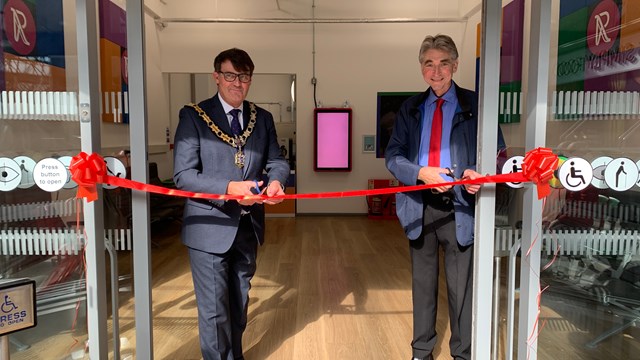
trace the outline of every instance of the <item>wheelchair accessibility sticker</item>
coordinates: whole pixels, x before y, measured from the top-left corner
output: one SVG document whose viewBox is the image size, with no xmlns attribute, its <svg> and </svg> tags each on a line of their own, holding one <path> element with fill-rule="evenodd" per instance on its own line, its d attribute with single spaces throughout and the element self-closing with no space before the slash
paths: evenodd
<svg viewBox="0 0 640 360">
<path fill-rule="evenodd" d="M 504 164 L 502 168 L 502 174 L 510 173 L 514 173 L 522 171 L 522 165 L 524 158 L 523 156 L 513 156 L 507 160 Z M 522 188 L 524 185 L 524 183 L 518 182 L 508 182 L 505 184 L 513 188 Z"/>
<path fill-rule="evenodd" d="M 579 191 L 584 189 L 589 185 L 590 185 L 593 178 L 593 170 L 590 163 L 584 159 L 578 157 L 574 157 L 566 160 L 559 169 L 559 179 L 563 186 L 565 188 L 570 191 Z"/>
</svg>

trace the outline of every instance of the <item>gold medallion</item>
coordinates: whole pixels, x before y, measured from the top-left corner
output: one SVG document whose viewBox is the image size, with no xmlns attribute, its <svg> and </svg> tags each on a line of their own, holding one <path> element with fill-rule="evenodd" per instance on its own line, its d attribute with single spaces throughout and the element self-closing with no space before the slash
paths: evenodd
<svg viewBox="0 0 640 360">
<path fill-rule="evenodd" d="M 240 168 L 243 168 L 245 164 L 245 156 L 243 152 L 241 147 L 238 147 L 234 157 L 235 159 L 235 165 Z"/>
</svg>

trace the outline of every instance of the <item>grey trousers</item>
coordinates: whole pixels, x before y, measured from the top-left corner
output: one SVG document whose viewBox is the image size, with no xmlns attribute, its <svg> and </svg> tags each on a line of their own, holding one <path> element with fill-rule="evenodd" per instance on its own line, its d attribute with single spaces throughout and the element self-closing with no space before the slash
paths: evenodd
<svg viewBox="0 0 640 360">
<path fill-rule="evenodd" d="M 255 273 L 256 269 L 256 259 L 258 243 L 249 216 L 242 216 L 238 232 L 231 248 L 225 254 L 213 254 L 190 248 L 189 253 L 198 311 L 199 336 L 202 353 L 205 360 L 234 360 L 243 359 L 242 336 L 246 327 L 250 285 L 250 281 Z M 215 241 L 215 234 L 211 234 L 211 241 Z"/>
<path fill-rule="evenodd" d="M 412 345 L 414 357 L 420 359 L 428 358 L 433 352 L 437 341 L 436 324 L 438 297 L 438 288 L 440 249 L 444 252 L 444 265 L 447 287 L 451 337 L 449 345 L 451 356 L 457 359 L 470 359 L 471 346 L 473 245 L 465 247 L 460 246 L 456 239 L 456 226 L 452 203 L 448 194 L 433 194 L 425 192 L 424 198 L 425 202 L 422 237 L 410 242 L 410 253 L 412 261 L 413 321 L 413 338 Z"/>
</svg>

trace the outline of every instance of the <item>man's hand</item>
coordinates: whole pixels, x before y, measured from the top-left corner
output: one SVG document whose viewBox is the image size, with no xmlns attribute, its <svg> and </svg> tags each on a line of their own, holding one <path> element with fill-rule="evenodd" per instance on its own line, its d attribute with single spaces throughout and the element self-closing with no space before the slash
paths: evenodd
<svg viewBox="0 0 640 360">
<path fill-rule="evenodd" d="M 481 174 L 475 171 L 470 169 L 466 169 L 463 174 L 463 179 L 467 179 L 472 180 L 483 176 Z M 465 184 L 464 187 L 469 194 L 475 194 L 480 189 L 481 185 L 479 184 Z"/>
<path fill-rule="evenodd" d="M 242 200 L 237 200 L 240 205 L 250 206 L 256 203 L 260 203 L 264 202 L 259 198 L 260 197 L 252 192 L 252 188 L 255 192 L 256 185 L 256 181 L 230 181 L 227 187 L 227 194 L 232 195 L 248 196 L 247 198 Z M 257 182 L 258 187 L 263 185 L 263 181 Z"/>
<path fill-rule="evenodd" d="M 420 168 L 418 175 L 418 180 L 420 180 L 426 184 L 436 184 L 448 182 L 441 176 L 441 173 L 445 175 L 449 173 L 449 170 L 445 168 L 433 167 L 428 166 Z M 447 185 L 433 188 L 432 189 L 440 193 L 448 191 L 453 186 Z"/>
<path fill-rule="evenodd" d="M 285 199 L 280 198 L 278 199 L 272 199 L 271 197 L 279 195 L 283 195 L 285 194 L 282 188 L 281 183 L 277 180 L 275 180 L 268 184 L 265 193 L 269 199 L 264 199 L 264 204 L 272 205 L 280 203 Z"/>
</svg>

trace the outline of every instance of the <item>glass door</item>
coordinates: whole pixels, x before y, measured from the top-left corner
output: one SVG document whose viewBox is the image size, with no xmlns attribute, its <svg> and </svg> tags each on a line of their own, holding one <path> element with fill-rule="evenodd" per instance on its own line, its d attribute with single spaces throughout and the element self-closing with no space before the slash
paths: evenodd
<svg viewBox="0 0 640 360">
<path fill-rule="evenodd" d="M 3 8 L 0 80 L 0 277 L 2 281 L 20 278 L 33 279 L 36 285 L 37 326 L 8 335 L 8 349 L 13 359 L 42 358 L 106 358 L 109 351 L 115 359 L 120 357 L 119 305 L 133 302 L 133 289 L 136 288 L 138 311 L 126 310 L 127 326 L 141 327 L 143 336 L 132 336 L 127 342 L 127 353 L 142 342 L 144 348 L 136 353 L 146 358 L 152 358 L 150 315 L 150 275 L 143 270 L 148 256 L 148 200 L 128 190 L 106 185 L 98 188 L 98 200 L 92 203 L 76 199 L 77 185 L 71 178 L 69 167 L 73 158 L 82 151 L 99 153 L 105 160 L 110 175 L 125 178 L 145 178 L 148 170 L 132 176 L 131 165 L 135 162 L 146 163 L 146 149 L 131 149 L 129 132 L 135 130 L 142 146 L 146 146 L 145 132 L 146 122 L 140 121 L 134 126 L 127 125 L 130 114 L 140 116 L 139 106 L 144 107 L 144 99 L 136 106 L 129 106 L 127 34 L 125 10 L 110 1 L 70 0 L 6 0 L 1 2 Z M 130 2 L 131 13 L 139 15 L 139 19 L 131 21 L 135 33 L 129 53 L 134 52 L 138 66 L 143 47 L 137 40 L 142 38 L 142 3 Z M 137 217 L 142 226 L 137 227 L 140 248 L 136 261 L 142 268 L 137 271 L 140 284 L 133 284 L 133 220 Z M 8 318 L 0 313 L 0 334 Z M 143 91 L 136 87 L 135 94 L 142 98 Z M 109 28 L 112 23 L 121 24 L 122 28 Z M 143 80 L 136 77 L 133 81 L 143 85 Z"/>
<path fill-rule="evenodd" d="M 543 359 L 628 359 L 637 357 L 640 346 L 640 275 L 640 61 L 640 13 L 636 4 L 625 0 L 597 0 L 589 1 L 551 0 L 524 7 L 524 52 L 522 93 L 501 80 L 500 106 L 501 124 L 510 148 L 503 172 L 516 171 L 521 165 L 522 155 L 535 144 L 549 148 L 559 156 L 559 166 L 550 182 L 552 193 L 539 203 L 523 184 L 508 184 L 498 188 L 495 238 L 500 290 L 494 300 L 501 304 L 495 318 L 501 325 L 500 346 L 494 348 L 494 358 Z M 538 89 L 541 95 L 531 94 Z"/>
<path fill-rule="evenodd" d="M 68 168 L 72 157 L 79 153 L 81 147 L 79 119 L 75 2 L 62 0 L 42 1 L 7 0 L 1 2 L 3 11 L 2 26 L 3 47 L 0 51 L 1 70 L 0 78 L 0 276 L 3 280 L 28 278 L 36 281 L 37 327 L 8 335 L 11 359 L 38 358 L 45 354 L 50 358 L 84 355 L 88 337 L 86 284 L 84 254 L 86 238 L 83 232 L 83 203 L 75 199 L 77 184 L 70 179 Z"/>
<path fill-rule="evenodd" d="M 572 344 L 574 357 L 585 359 L 627 359 L 635 357 L 640 349 L 640 330 L 635 326 L 640 318 L 640 183 L 639 173 L 640 155 L 640 33 L 640 12 L 636 2 L 621 0 L 575 2 L 562 0 L 554 3 L 553 21 L 558 26 L 553 38 L 549 83 L 546 143 L 560 158 L 560 165 L 552 181 L 553 192 L 544 205 L 540 280 L 544 293 L 540 307 L 540 321 L 549 324 L 540 334 L 538 352 L 540 359 L 557 358 L 559 344 Z"/>
</svg>

